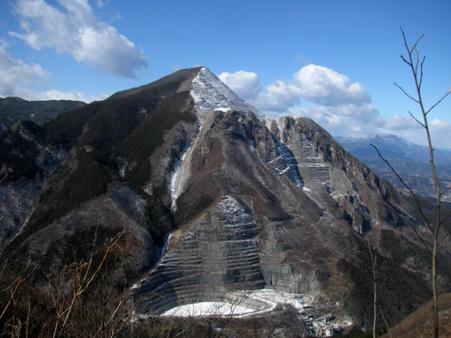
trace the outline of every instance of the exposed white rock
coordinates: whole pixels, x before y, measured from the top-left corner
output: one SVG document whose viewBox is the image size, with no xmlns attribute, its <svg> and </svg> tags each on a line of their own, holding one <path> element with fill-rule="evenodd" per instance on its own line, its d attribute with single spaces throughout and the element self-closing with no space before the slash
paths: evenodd
<svg viewBox="0 0 451 338">
<path fill-rule="evenodd" d="M 275 141 L 277 150 L 280 156 L 279 157 L 277 165 L 273 168 L 277 171 L 279 175 L 285 175 L 293 182 L 299 187 L 301 188 L 304 184 L 303 180 L 299 172 L 297 159 L 293 155 L 291 151 L 283 141 L 277 138 Z"/>
<path fill-rule="evenodd" d="M 171 175 L 170 183 L 171 203 L 171 209 L 174 213 L 177 208 L 176 202 L 178 197 L 182 194 L 186 185 L 191 174 L 191 161 L 193 152 L 200 140 L 202 133 L 204 123 L 202 118 L 198 117 L 197 122 L 197 134 L 194 140 L 189 141 L 188 145 L 182 150 L 182 153 L 179 158 L 175 159 L 175 167 Z"/>
<path fill-rule="evenodd" d="M 118 166 L 118 171 L 121 178 L 124 178 L 125 176 L 126 171 L 128 166 L 128 162 L 127 159 L 120 157 L 117 158 Z"/>
<path fill-rule="evenodd" d="M 269 118 L 265 118 L 264 117 L 263 122 L 268 130 L 272 132 L 273 130 L 273 126 L 274 128 L 275 123 L 274 119 Z"/>
<path fill-rule="evenodd" d="M 190 93 L 194 100 L 197 113 L 202 114 L 203 112 L 219 110 L 222 111 L 236 110 L 245 111 L 250 111 L 258 113 L 257 109 L 247 104 L 240 98 L 226 85 L 215 75 L 207 68 L 203 66 L 192 82 L 192 89 Z"/>
<path fill-rule="evenodd" d="M 215 316 L 237 316 L 249 313 L 255 312 L 255 310 L 239 305 L 235 305 L 230 303 L 224 302 L 198 302 L 200 303 L 187 304 L 176 307 L 169 310 L 163 313 L 162 316 L 190 317 Z"/>
<path fill-rule="evenodd" d="M 160 260 L 161 261 L 167 253 L 170 241 L 171 238 L 173 234 L 171 232 L 167 237 L 162 248 L 162 250 Z"/>
<path fill-rule="evenodd" d="M 218 212 L 229 216 L 242 214 L 245 212 L 244 210 L 234 197 L 233 197 L 229 195 L 224 195 L 220 203 L 218 205 Z"/>
<path fill-rule="evenodd" d="M 225 221 L 227 225 L 240 226 L 252 222 L 252 218 L 250 214 L 245 211 L 245 210 L 235 198 L 229 195 L 224 195 L 220 203 L 218 203 L 217 210 L 217 214 Z"/>
<path fill-rule="evenodd" d="M 175 158 L 175 169 L 171 176 L 170 182 L 171 204 L 171 208 L 174 212 L 177 209 L 176 202 L 177 199 L 180 195 L 182 191 L 182 185 L 181 183 L 184 177 L 185 170 L 182 170 L 182 166 L 183 162 L 187 155 L 191 147 L 189 147 L 185 150 L 184 150 L 180 158 Z"/>
<path fill-rule="evenodd" d="M 218 111 L 226 113 L 231 111 L 231 108 L 227 107 L 218 107 L 220 108 L 216 108 L 215 111 Z"/>
<path fill-rule="evenodd" d="M 314 297 L 310 295 L 289 293 L 270 289 L 259 289 L 261 290 L 246 291 L 242 290 L 228 293 L 225 297 L 223 301 L 209 301 L 180 305 L 168 310 L 161 315 L 163 316 L 186 317 L 205 317 L 209 316 L 228 317 L 251 317 L 256 316 L 273 311 L 278 304 L 288 304 L 294 307 L 299 313 L 303 313 L 303 309 L 312 305 Z"/>
</svg>

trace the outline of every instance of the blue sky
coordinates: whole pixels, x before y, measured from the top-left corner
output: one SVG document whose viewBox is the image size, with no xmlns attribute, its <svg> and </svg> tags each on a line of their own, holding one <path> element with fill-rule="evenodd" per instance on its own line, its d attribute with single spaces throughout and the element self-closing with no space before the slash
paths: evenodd
<svg viewBox="0 0 451 338">
<path fill-rule="evenodd" d="M 407 110 L 415 108 L 393 85 L 393 80 L 408 86 L 411 82 L 408 71 L 399 58 L 403 49 L 399 27 L 403 27 L 411 39 L 426 33 L 421 49 L 427 56 L 425 86 L 426 99 L 432 101 L 451 87 L 451 1 L 387 0 L 272 1 L 268 0 L 228 1 L 36 0 L 5 0 L 0 2 L 0 71 L 7 73 L 0 82 L 0 96 L 17 95 L 33 98 L 72 97 L 88 100 L 100 98 L 116 91 L 152 81 L 176 69 L 198 65 L 206 65 L 223 79 L 232 80 L 229 84 L 249 101 L 271 115 L 287 113 L 311 115 L 334 134 L 361 136 L 377 132 L 395 133 L 415 142 L 422 142 L 418 130 L 407 121 Z M 451 148 L 451 98 L 434 113 L 437 144 Z M 307 90 L 319 85 L 326 92 Z M 369 131 L 365 129 L 376 124 L 382 127 Z M 82 37 L 73 37 L 79 30 L 84 32 Z"/>
</svg>

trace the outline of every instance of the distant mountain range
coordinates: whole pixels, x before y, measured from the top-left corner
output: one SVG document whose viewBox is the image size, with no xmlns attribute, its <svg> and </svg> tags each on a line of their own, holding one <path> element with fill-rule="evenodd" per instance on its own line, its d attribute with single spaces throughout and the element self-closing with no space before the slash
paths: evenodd
<svg viewBox="0 0 451 338">
<path fill-rule="evenodd" d="M 360 138 L 336 137 L 337 141 L 350 153 L 364 162 L 380 176 L 388 180 L 396 187 L 402 190 L 405 190 L 399 181 L 384 161 L 379 156 L 371 144 L 375 144 L 386 159 L 387 159 L 415 191 L 424 196 L 432 196 L 434 192 L 431 176 L 431 170 L 429 162 L 428 147 L 411 143 L 400 137 L 393 135 L 378 135 L 370 138 Z M 435 151 L 439 174 L 445 187 L 451 187 L 451 150 L 437 149 Z M 451 201 L 451 188 L 444 196 L 444 200 Z"/>
<path fill-rule="evenodd" d="M 10 127 L 16 122 L 22 120 L 29 120 L 34 122 L 37 124 L 42 124 L 54 118 L 61 113 L 85 105 L 85 103 L 80 101 L 62 100 L 33 101 L 29 101 L 16 97 L 7 97 L 5 98 L 0 98 L 0 130 Z"/>
</svg>

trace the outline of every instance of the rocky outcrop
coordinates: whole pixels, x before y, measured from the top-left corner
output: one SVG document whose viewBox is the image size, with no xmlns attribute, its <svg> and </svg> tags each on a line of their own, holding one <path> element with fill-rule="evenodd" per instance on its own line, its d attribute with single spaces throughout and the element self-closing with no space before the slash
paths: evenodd
<svg viewBox="0 0 451 338">
<path fill-rule="evenodd" d="M 10 242 L 26 223 L 41 192 L 44 179 L 52 174 L 57 165 L 62 161 L 66 153 L 61 147 L 46 144 L 44 140 L 44 130 L 32 122 L 17 122 L 11 129 L 0 135 L 0 179 L 2 183 L 0 187 L 0 249 Z"/>
</svg>

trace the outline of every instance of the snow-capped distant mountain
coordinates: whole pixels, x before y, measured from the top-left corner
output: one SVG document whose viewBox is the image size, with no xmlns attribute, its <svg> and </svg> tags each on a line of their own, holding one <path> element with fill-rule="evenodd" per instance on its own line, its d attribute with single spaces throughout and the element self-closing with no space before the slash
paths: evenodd
<svg viewBox="0 0 451 338">
<path fill-rule="evenodd" d="M 354 155 L 364 160 L 373 160 L 378 158 L 377 154 L 371 146 L 370 144 L 375 144 L 387 159 L 399 161 L 400 160 L 411 161 L 417 163 L 424 163 L 429 164 L 429 159 L 428 148 L 425 146 L 412 143 L 398 136 L 387 134 L 366 138 L 335 137 L 348 151 L 349 151 Z M 448 166 L 442 174 L 451 176 L 451 150 L 441 149 L 436 149 L 435 154 L 438 165 Z"/>
</svg>

